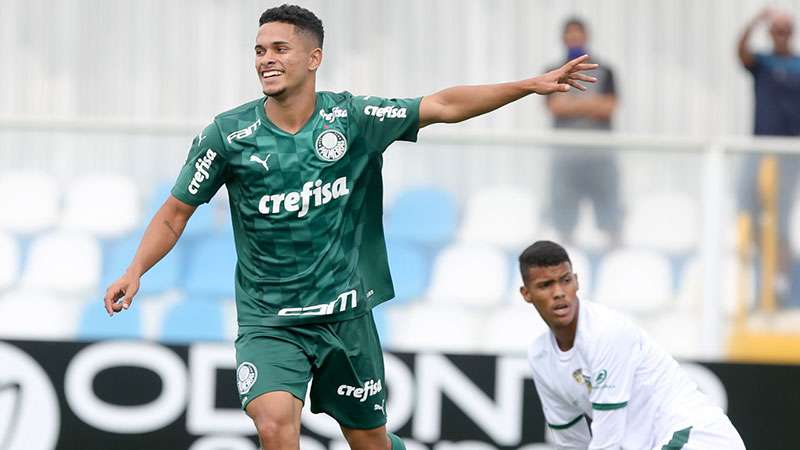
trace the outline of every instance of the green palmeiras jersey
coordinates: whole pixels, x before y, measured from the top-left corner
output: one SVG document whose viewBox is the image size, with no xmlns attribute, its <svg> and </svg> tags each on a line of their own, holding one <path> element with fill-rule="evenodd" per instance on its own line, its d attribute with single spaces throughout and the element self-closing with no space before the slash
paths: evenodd
<svg viewBox="0 0 800 450">
<path fill-rule="evenodd" d="M 185 203 L 196 206 L 209 201 L 223 184 L 227 187 L 236 248 L 238 257 L 235 275 L 236 299 L 239 325 L 288 325 L 346 320 L 367 312 L 372 307 L 394 297 L 394 292 L 388 265 L 382 222 L 382 152 L 395 140 L 415 141 L 418 132 L 420 99 L 394 99 L 354 96 L 349 93 L 317 92 L 315 112 L 301 130 L 294 134 L 283 131 L 268 119 L 264 110 L 265 97 L 220 114 L 194 139 L 188 156 L 171 194 Z"/>
</svg>

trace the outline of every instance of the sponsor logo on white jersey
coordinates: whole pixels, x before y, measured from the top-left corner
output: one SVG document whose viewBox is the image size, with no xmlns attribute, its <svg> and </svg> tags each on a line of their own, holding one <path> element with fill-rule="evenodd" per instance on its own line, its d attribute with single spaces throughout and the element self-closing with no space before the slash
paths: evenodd
<svg viewBox="0 0 800 450">
<path fill-rule="evenodd" d="M 291 212 L 297 212 L 297 217 L 301 218 L 307 215 L 311 207 L 318 207 L 326 204 L 335 199 L 348 195 L 350 192 L 347 186 L 347 177 L 342 177 L 337 179 L 332 183 L 324 183 L 320 180 L 306 182 L 300 192 L 292 192 L 276 194 L 269 194 L 262 196 L 259 202 L 259 212 L 266 215 L 271 214 L 277 214 L 284 210 Z"/>
<path fill-rule="evenodd" d="M 371 379 L 366 381 L 363 387 L 357 387 L 345 385 L 340 385 L 337 390 L 338 396 L 353 397 L 357 399 L 361 402 L 365 402 L 370 397 L 376 395 L 382 391 L 382 387 L 381 380 L 375 381 Z M 382 405 L 374 405 L 381 407 L 382 411 Z"/>
<path fill-rule="evenodd" d="M 354 289 L 341 294 L 333 302 L 306 307 L 294 307 L 281 309 L 278 313 L 279 316 L 308 316 L 331 315 L 338 312 L 344 312 L 349 308 L 354 309 L 358 306 L 357 297 L 357 291 Z M 337 303 L 340 305 L 336 308 Z"/>
<path fill-rule="evenodd" d="M 210 168 L 213 161 L 218 154 L 211 149 L 208 149 L 205 155 L 198 158 L 194 166 L 196 170 L 192 178 L 188 187 L 188 191 L 192 194 L 197 194 L 201 183 L 210 177 L 208 170 Z"/>
<path fill-rule="evenodd" d="M 364 115 L 373 116 L 379 119 L 379 121 L 383 121 L 384 119 L 405 118 L 407 117 L 407 107 L 399 108 L 395 106 L 387 106 L 381 107 L 372 105 L 368 105 L 363 109 Z"/>
<path fill-rule="evenodd" d="M 347 118 L 347 110 L 337 107 L 333 107 L 330 113 L 326 112 L 326 109 L 321 109 L 318 114 L 322 117 L 328 122 L 332 123 L 338 118 Z"/>
<path fill-rule="evenodd" d="M 261 125 L 260 118 L 257 121 L 245 128 L 231 133 L 227 136 L 227 140 L 229 144 L 236 140 L 243 139 L 253 134 L 257 128 Z"/>
</svg>

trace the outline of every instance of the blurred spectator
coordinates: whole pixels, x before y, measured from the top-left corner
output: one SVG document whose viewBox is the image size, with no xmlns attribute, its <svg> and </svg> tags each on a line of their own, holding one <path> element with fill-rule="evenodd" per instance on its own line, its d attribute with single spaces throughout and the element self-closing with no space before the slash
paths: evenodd
<svg viewBox="0 0 800 450">
<path fill-rule="evenodd" d="M 738 53 L 741 63 L 753 76 L 755 96 L 754 135 L 789 136 L 800 136 L 800 56 L 793 54 L 790 46 L 793 29 L 793 18 L 787 13 L 767 8 L 757 15 L 745 28 L 738 41 Z M 776 280 L 776 292 L 779 297 L 786 297 L 790 292 L 789 279 L 791 255 L 788 236 L 789 222 L 800 162 L 796 155 L 778 156 L 778 241 L 779 255 L 778 268 L 779 274 Z M 758 231 L 761 207 L 758 186 L 759 164 L 763 156 L 752 154 L 745 157 L 738 184 L 738 201 L 740 211 L 749 213 Z M 768 24 L 772 45 L 772 53 L 757 53 L 750 50 L 749 41 L 753 30 L 761 23 Z"/>
<path fill-rule="evenodd" d="M 582 199 L 589 199 L 592 203 L 598 228 L 605 232 L 610 242 L 615 245 L 619 239 L 621 219 L 618 173 L 616 158 L 610 150 L 593 149 L 559 149 L 554 153 L 551 180 L 550 216 L 556 229 L 567 243 L 573 244 L 575 228 L 578 220 L 579 206 Z M 601 62 L 600 68 L 591 73 L 598 79 L 597 83 L 587 86 L 587 92 L 577 96 L 578 91 L 574 90 L 564 93 L 558 93 L 547 97 L 547 105 L 554 118 L 554 127 L 559 129 L 610 130 L 612 116 L 616 106 L 616 92 L 612 70 Z M 563 39 L 566 49 L 564 62 L 587 52 L 588 33 L 586 25 L 580 18 L 570 18 L 563 27 Z"/>
</svg>

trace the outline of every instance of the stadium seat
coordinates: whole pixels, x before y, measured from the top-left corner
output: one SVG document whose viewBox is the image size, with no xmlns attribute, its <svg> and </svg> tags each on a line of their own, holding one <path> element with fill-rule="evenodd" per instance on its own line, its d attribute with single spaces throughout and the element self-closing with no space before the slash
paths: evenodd
<svg viewBox="0 0 800 450">
<path fill-rule="evenodd" d="M 395 302 L 403 302 L 416 299 L 422 296 L 427 289 L 431 264 L 424 251 L 416 245 L 398 240 L 387 240 L 388 257 L 396 296 Z"/>
<path fill-rule="evenodd" d="M 403 191 L 394 201 L 387 213 L 386 232 L 389 237 L 433 246 L 447 244 L 454 236 L 458 220 L 458 207 L 451 193 L 441 189 L 428 187 L 421 187 Z"/>
<path fill-rule="evenodd" d="M 196 301 L 190 297 L 177 303 L 167 312 L 161 327 L 161 332 L 159 339 L 164 342 L 173 343 L 184 343 L 196 341 L 220 341 L 226 339 L 228 335 L 225 322 L 228 317 L 225 310 L 226 301 Z"/>
<path fill-rule="evenodd" d="M 17 241 L 10 235 L 0 231 L 0 292 L 13 286 L 17 281 L 20 270 L 20 251 Z"/>
<path fill-rule="evenodd" d="M 24 271 L 22 277 L 22 283 L 25 288 L 78 296 L 85 296 L 94 292 L 100 279 L 101 267 L 101 253 L 100 246 L 95 239 L 84 233 L 61 231 L 55 231 L 38 236 L 30 245 Z"/>
<path fill-rule="evenodd" d="M 721 296 L 718 300 L 726 315 L 733 316 L 737 311 L 739 296 L 743 294 L 746 308 L 751 309 L 755 304 L 755 290 L 756 286 L 755 271 L 747 268 L 740 268 L 735 254 L 728 254 L 723 257 L 719 283 Z M 682 271 L 677 298 L 682 309 L 699 312 L 702 307 L 703 297 L 703 283 L 704 277 L 702 261 L 699 256 L 693 256 L 686 264 Z M 740 274 L 746 277 L 745 286 L 750 292 L 741 292 L 738 283 Z"/>
<path fill-rule="evenodd" d="M 75 339 L 82 310 L 87 302 L 84 298 L 57 293 L 37 290 L 15 289 L 0 296 L 0 336 L 7 339 L 31 339 L 70 340 Z M 97 298 L 96 303 L 101 306 L 101 299 Z"/>
<path fill-rule="evenodd" d="M 85 340 L 130 339 L 142 338 L 142 319 L 141 308 L 136 304 L 129 309 L 111 317 L 106 311 L 100 295 L 86 304 L 81 314 L 77 331 L 77 338 Z M 137 303 L 139 299 L 138 294 L 136 298 Z"/>
<path fill-rule="evenodd" d="M 509 260 L 504 252 L 497 248 L 489 245 L 459 243 L 448 247 L 441 252 L 436 259 L 434 266 L 431 284 L 426 296 L 428 300 L 437 303 L 458 303 L 471 305 L 490 306 L 496 304 L 506 292 L 509 278 Z"/>
<path fill-rule="evenodd" d="M 426 302 L 421 302 L 403 306 L 389 307 L 386 312 L 391 323 L 411 325 L 406 327 L 390 327 L 388 331 L 388 345 L 391 350 L 421 352 L 427 351 L 450 352 L 472 352 L 478 346 L 480 337 L 480 330 L 485 319 L 485 312 L 483 308 L 472 308 L 455 305 L 445 305 Z"/>
<path fill-rule="evenodd" d="M 641 196 L 638 200 L 633 202 L 624 220 L 622 240 L 626 246 L 649 249 L 672 254 L 685 254 L 695 250 L 699 239 L 700 231 L 700 220 L 697 209 L 697 200 L 684 193 L 669 192 Z"/>
<path fill-rule="evenodd" d="M 483 352 L 496 353 L 506 353 L 525 355 L 530 345 L 535 338 L 549 329 L 533 305 L 527 304 L 520 299 L 516 304 L 494 310 L 485 320 L 478 349 Z"/>
<path fill-rule="evenodd" d="M 600 263 L 595 280 L 594 299 L 598 302 L 629 313 L 646 315 L 663 311 L 671 306 L 673 298 L 672 279 L 672 268 L 668 259 L 660 254 L 646 250 L 620 249 L 608 253 Z"/>
<path fill-rule="evenodd" d="M 183 250 L 185 246 L 181 240 L 176 245 L 168 254 L 146 273 L 142 276 L 139 293 L 145 296 L 157 294 L 178 287 L 182 268 L 184 267 Z M 103 274 L 101 286 L 107 286 L 123 274 L 129 265 L 135 253 L 141 239 L 140 235 L 136 234 L 115 242 L 109 243 L 106 247 L 103 264 Z"/>
<path fill-rule="evenodd" d="M 54 178 L 43 173 L 26 171 L 8 172 L 0 175 L 0 229 L 16 234 L 25 235 L 46 231 L 55 225 L 58 219 L 59 209 L 59 188 Z"/>
<path fill-rule="evenodd" d="M 183 281 L 182 286 L 188 297 L 192 299 L 207 298 L 213 299 L 234 297 L 234 276 L 237 257 L 234 242 L 230 236 L 217 236 L 200 240 L 187 248 L 187 262 L 186 275 Z"/>
<path fill-rule="evenodd" d="M 119 237 L 133 230 L 140 224 L 141 216 L 141 210 L 139 194 L 137 187 L 129 177 L 118 175 L 92 175 L 76 179 L 66 187 L 65 204 L 62 219 L 62 227 L 66 229 L 89 232 L 101 238 L 112 238 Z"/>
<path fill-rule="evenodd" d="M 533 242 L 539 227 L 537 202 L 532 194 L 524 190 L 512 187 L 492 187 L 479 190 L 469 197 L 467 203 L 465 217 L 459 235 L 462 241 L 492 244 L 500 246 L 511 251 L 518 251 Z"/>
</svg>

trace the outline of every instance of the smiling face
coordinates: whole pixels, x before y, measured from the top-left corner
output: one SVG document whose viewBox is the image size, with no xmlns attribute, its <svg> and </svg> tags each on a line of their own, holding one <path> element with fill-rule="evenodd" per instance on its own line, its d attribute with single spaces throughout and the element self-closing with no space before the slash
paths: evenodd
<svg viewBox="0 0 800 450">
<path fill-rule="evenodd" d="M 306 32 L 301 31 L 294 25 L 283 22 L 269 22 L 260 26 L 256 39 L 255 52 L 255 66 L 264 94 L 268 96 L 280 99 L 290 96 L 299 91 L 310 90 L 312 93 L 315 89 L 315 73 L 322 60 L 322 50 L 317 46 L 314 37 Z"/>
<path fill-rule="evenodd" d="M 578 303 L 577 292 L 579 288 L 577 275 L 573 273 L 570 261 L 565 261 L 556 265 L 548 266 L 532 266 L 527 269 L 527 273 L 520 291 L 526 302 L 534 305 L 542 318 L 552 330 L 573 327 L 577 319 Z"/>
</svg>

